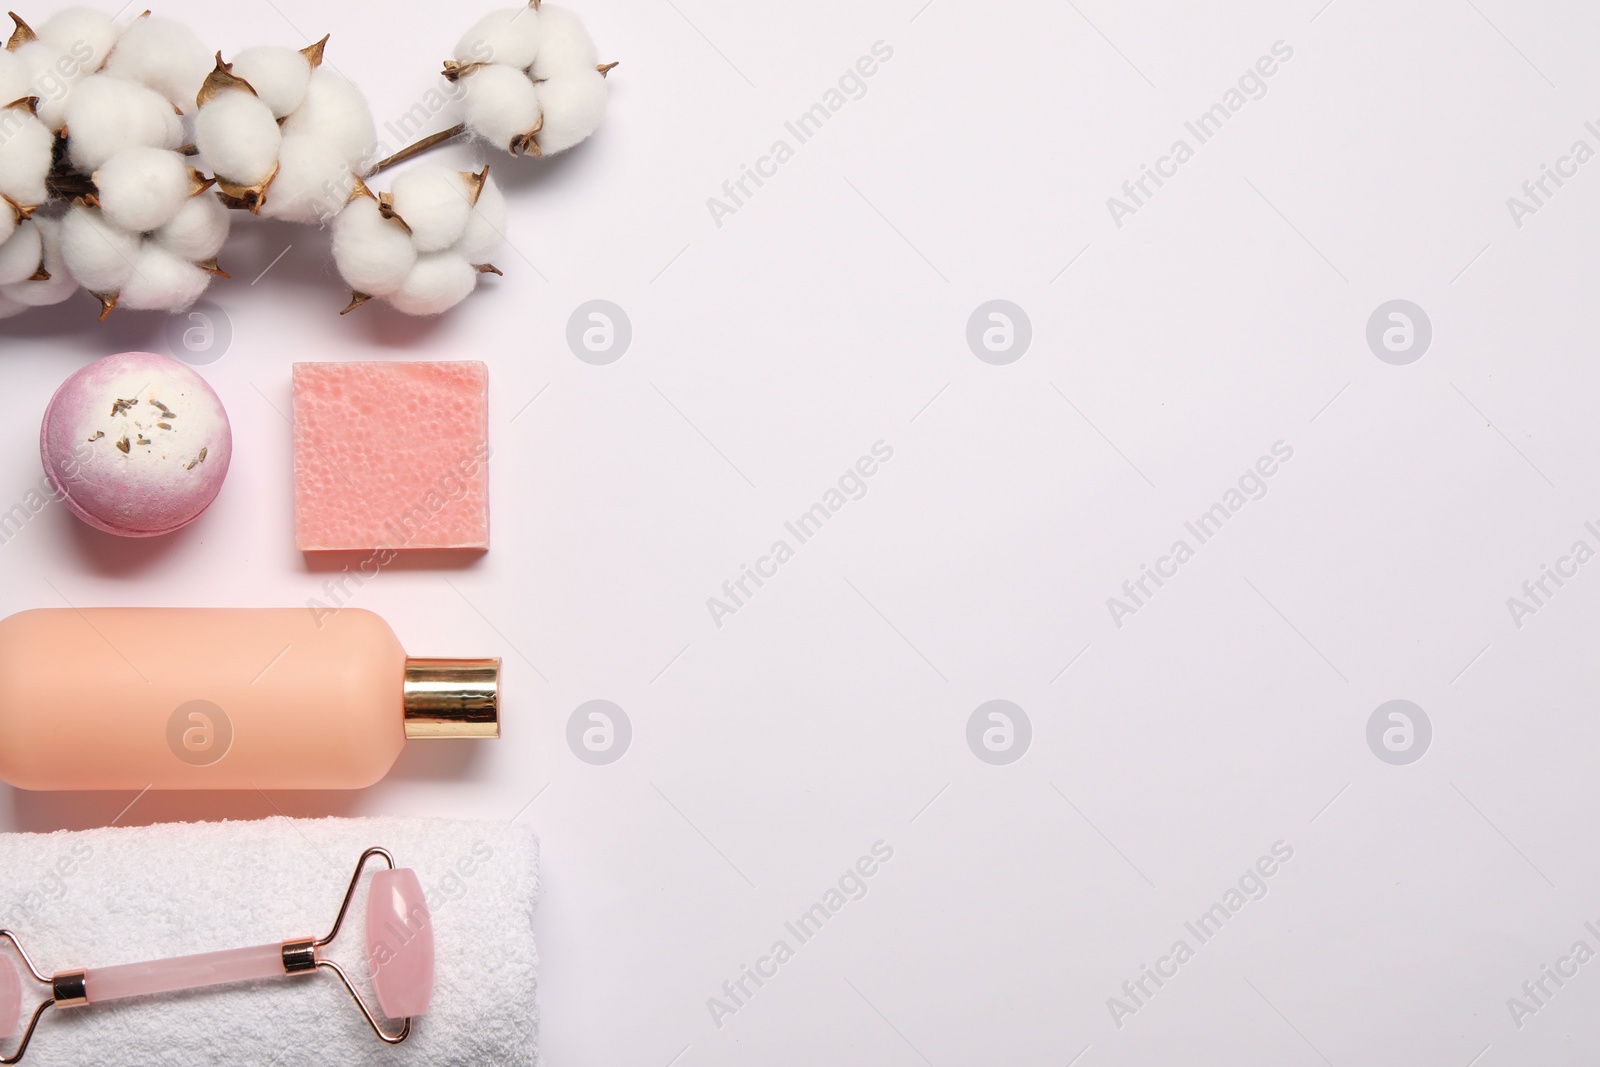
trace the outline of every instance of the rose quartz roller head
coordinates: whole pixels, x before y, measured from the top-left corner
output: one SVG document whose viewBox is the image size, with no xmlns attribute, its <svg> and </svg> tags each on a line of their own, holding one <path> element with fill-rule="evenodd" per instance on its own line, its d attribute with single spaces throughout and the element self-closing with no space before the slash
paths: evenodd
<svg viewBox="0 0 1600 1067">
<path fill-rule="evenodd" d="M 363 852 L 330 932 L 320 939 L 299 938 L 277 943 L 123 965 L 61 971 L 47 977 L 37 969 L 12 931 L 0 930 L 0 938 L 10 943 L 33 979 L 51 990 L 22 1026 L 22 989 L 17 969 L 8 961 L 0 962 L 0 1039 L 23 1031 L 14 1053 L 0 1058 L 0 1064 L 15 1064 L 21 1059 L 44 1012 L 51 1008 L 74 1008 L 133 997 L 194 989 L 241 981 L 312 973 L 321 968 L 338 976 L 375 1033 L 384 1043 L 397 1044 L 409 1037 L 412 1018 L 428 1011 L 433 984 L 434 958 L 431 919 L 415 870 L 397 867 L 387 850 L 374 847 Z M 398 1032 L 386 1032 L 343 968 L 320 953 L 339 933 L 367 860 L 380 857 L 388 866 L 374 874 L 369 886 L 366 925 L 366 957 L 383 1017 L 403 1020 Z"/>
</svg>

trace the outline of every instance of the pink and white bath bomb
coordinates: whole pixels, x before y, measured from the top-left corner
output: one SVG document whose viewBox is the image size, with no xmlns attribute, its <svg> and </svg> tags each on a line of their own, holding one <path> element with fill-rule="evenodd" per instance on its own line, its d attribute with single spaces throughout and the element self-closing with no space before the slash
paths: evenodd
<svg viewBox="0 0 1600 1067">
<path fill-rule="evenodd" d="M 100 530 L 123 536 L 140 537 L 166 534 L 191 522 L 215 499 L 231 459 L 231 428 L 219 397 L 191 367 L 170 357 L 145 351 L 107 356 L 77 371 L 59 387 L 46 409 L 40 435 L 42 462 L 56 493 L 77 517 Z"/>
</svg>

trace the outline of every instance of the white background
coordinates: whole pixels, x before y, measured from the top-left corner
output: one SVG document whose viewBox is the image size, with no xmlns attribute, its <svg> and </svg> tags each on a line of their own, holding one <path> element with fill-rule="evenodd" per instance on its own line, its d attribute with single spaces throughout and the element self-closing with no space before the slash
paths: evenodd
<svg viewBox="0 0 1600 1067">
<path fill-rule="evenodd" d="M 504 739 L 414 746 L 387 781 L 358 795 L 144 795 L 120 821 L 375 813 L 526 820 L 544 841 L 541 1016 L 548 1064 L 722 1064 L 1588 1064 L 1600 1058 L 1600 962 L 1591 962 L 1518 1028 L 1506 1001 L 1600 922 L 1594 656 L 1600 563 L 1591 563 L 1518 628 L 1505 602 L 1600 520 L 1593 246 L 1600 233 L 1600 161 L 1591 162 L 1518 228 L 1505 202 L 1600 120 L 1599 15 L 1585 5 L 1472 0 L 1193 4 L 730 3 L 725 0 L 587 0 L 580 7 L 614 72 L 608 121 L 591 143 L 549 162 L 489 156 L 513 203 L 505 274 L 439 321 L 416 323 L 372 305 L 344 318 L 323 232 L 240 220 L 210 295 L 232 322 L 231 349 L 203 369 L 234 421 L 234 468 L 215 506 L 181 534 L 142 544 L 98 536 L 53 505 L 0 549 L 4 610 L 53 605 L 302 605 L 330 576 L 292 548 L 288 367 L 295 360 L 480 358 L 491 365 L 493 549 L 459 566 L 393 566 L 358 592 L 416 654 L 505 657 Z M 480 5 L 243 2 L 166 5 L 224 52 L 333 34 L 329 59 L 368 91 L 381 127 L 411 107 Z M 0 327 L 8 416 L 0 426 L 0 492 L 8 506 L 38 480 L 38 415 L 63 376 L 107 352 L 166 346 L 161 317 L 119 313 L 98 327 L 83 297 Z M 745 607 L 716 627 L 705 603 L 881 439 L 895 456 Z M 1136 614 L 1115 625 L 1106 603 L 1279 440 L 1294 458 Z M 880 839 L 894 850 L 868 887 L 719 1028 L 707 1004 Z M 706 204 L 880 40 L 894 58 L 720 228 Z M 1144 207 L 1117 227 L 1106 204 L 1279 41 L 1294 55 Z M 1278 840 L 1294 857 L 1120 1029 L 1106 1003 L 1159 956 Z M 3 791 L 0 822 L 31 831 L 104 825 L 130 794 L 33 795 Z M 613 765 L 586 765 L 567 747 L 567 717 L 589 699 L 614 700 L 632 720 L 632 747 Z M 564 339 L 573 309 L 598 297 L 626 309 L 634 340 L 611 366 L 580 362 Z M 1434 341 L 1416 363 L 1389 366 L 1366 345 L 1368 315 L 1396 297 L 1426 309 Z M 980 362 L 964 337 L 973 309 L 997 297 L 1026 309 L 1033 344 L 1007 367 Z M 1367 747 L 1368 716 L 1397 697 L 1424 708 L 1434 737 L 1421 761 L 1392 767 Z M 967 718 L 991 698 L 1022 706 L 1034 733 L 1020 761 L 993 767 L 967 747 Z"/>
</svg>

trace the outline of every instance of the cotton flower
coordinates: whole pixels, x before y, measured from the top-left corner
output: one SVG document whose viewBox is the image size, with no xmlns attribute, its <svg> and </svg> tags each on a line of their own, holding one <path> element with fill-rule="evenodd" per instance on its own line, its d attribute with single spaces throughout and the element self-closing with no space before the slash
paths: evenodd
<svg viewBox="0 0 1600 1067">
<path fill-rule="evenodd" d="M 61 220 L 48 217 L 39 217 L 27 223 L 38 231 L 42 247 L 41 259 L 34 273 L 24 280 L 0 286 L 0 298 L 28 307 L 53 305 L 62 302 L 78 290 L 79 285 L 66 265 L 63 254 L 63 229 Z"/>
<path fill-rule="evenodd" d="M 48 199 L 47 180 L 51 166 L 54 137 L 27 105 L 21 103 L 0 109 L 0 194 L 10 205 L 10 211 L 0 204 L 0 216 L 11 214 L 13 223 Z"/>
<path fill-rule="evenodd" d="M 304 100 L 314 67 L 319 66 L 327 38 L 302 51 L 272 46 L 259 46 L 248 48 L 238 54 L 232 62 L 232 73 L 249 84 L 260 99 L 267 104 L 276 119 L 283 119 L 299 107 Z"/>
<path fill-rule="evenodd" d="M 209 284 L 212 276 L 223 274 L 213 263 L 189 260 L 180 235 L 161 230 L 148 236 L 122 229 L 111 222 L 103 210 L 81 203 L 72 206 L 62 221 L 62 259 L 71 276 L 102 303 L 102 318 L 117 306 L 138 310 L 181 310 L 194 302 Z"/>
<path fill-rule="evenodd" d="M 205 269 L 185 260 L 151 240 L 142 243 L 138 256 L 116 297 L 115 305 L 135 310 L 180 310 L 193 304 L 210 284 L 211 276 Z"/>
<path fill-rule="evenodd" d="M 450 171 L 443 167 L 429 165 L 412 168 L 395 179 L 393 191 L 374 195 L 363 183 L 334 222 L 335 263 L 353 293 L 347 312 L 378 296 L 407 315 L 435 315 L 453 307 L 474 290 L 480 273 L 500 273 L 486 258 L 497 247 L 505 222 L 505 200 L 485 168 L 478 173 Z"/>
<path fill-rule="evenodd" d="M 245 48 L 226 63 L 182 23 L 144 13 L 124 23 L 90 7 L 66 7 L 32 28 L 20 18 L 0 54 L 0 318 L 63 301 L 83 287 L 101 302 L 101 319 L 115 308 L 175 311 L 188 307 L 222 271 L 218 265 L 235 208 L 286 221 L 330 226 L 334 264 L 353 292 L 345 312 L 376 298 L 411 316 L 441 314 L 472 293 L 505 239 L 506 197 L 485 168 L 473 174 L 425 164 L 400 171 L 386 191 L 374 193 L 364 180 L 468 130 L 514 155 L 549 155 L 578 144 L 596 130 L 607 105 L 607 70 L 582 22 L 570 11 L 534 0 L 480 17 L 457 42 L 444 76 L 463 85 L 463 122 L 407 146 L 379 163 L 372 109 L 356 86 L 322 62 L 327 38 L 299 50 L 270 45 Z"/>
<path fill-rule="evenodd" d="M 174 218 L 187 200 L 208 188 L 211 182 L 203 178 L 175 152 L 153 147 L 134 147 L 118 153 L 92 174 L 99 205 L 110 224 L 127 231 L 143 233 L 164 226 Z"/>
<path fill-rule="evenodd" d="M 600 64 L 596 47 L 577 15 L 566 9 L 532 0 L 528 8 L 498 11 L 482 19 L 457 44 L 453 59 L 445 64 L 444 76 L 461 82 L 466 90 L 462 109 L 469 130 L 513 154 L 552 155 L 582 142 L 599 127 L 608 98 L 605 74 L 616 64 Z"/>
<path fill-rule="evenodd" d="M 219 179 L 237 186 L 255 186 L 268 180 L 276 168 L 282 140 L 282 135 L 272 108 L 253 92 L 243 89 L 228 89 L 220 92 L 198 110 L 195 126 L 195 141 L 207 164 Z"/>
<path fill-rule="evenodd" d="M 320 66 L 327 38 L 305 49 L 254 48 L 230 64 L 218 55 L 197 96 L 199 108 L 195 126 L 196 148 L 215 174 L 226 204 L 269 217 L 315 225 L 337 214 L 372 158 L 377 136 L 369 105 L 356 87 L 336 71 Z"/>
<path fill-rule="evenodd" d="M 136 82 L 108 74 L 95 74 L 84 79 L 71 94 L 66 109 L 69 161 L 82 173 L 91 174 L 119 151 L 132 147 L 155 147 L 175 149 L 182 143 L 182 125 L 171 104 L 157 92 Z"/>
<path fill-rule="evenodd" d="M 106 73 L 140 83 L 162 95 L 172 105 L 187 114 L 195 109 L 196 97 L 212 66 L 210 52 L 189 27 L 173 20 L 145 15 L 137 19 L 122 32 L 105 63 Z"/>
<path fill-rule="evenodd" d="M 87 8 L 76 7 L 62 10 L 41 24 L 37 33 L 18 16 L 12 15 L 16 28 L 7 44 L 11 64 L 0 63 L 0 104 L 26 97 L 34 97 L 38 116 L 52 132 L 63 127 L 66 102 L 75 84 L 81 79 L 101 69 L 120 32 L 110 16 Z M 10 84 L 4 66 L 11 66 L 26 86 L 20 90 Z"/>
<path fill-rule="evenodd" d="M 31 219 L 18 224 L 11 236 L 0 246 L 0 287 L 26 280 L 40 269 L 42 258 L 42 241 L 38 227 Z"/>
<path fill-rule="evenodd" d="M 152 240 L 184 259 L 215 270 L 217 257 L 226 241 L 231 226 L 231 214 L 214 193 L 203 193 L 187 200 L 171 220 L 149 235 Z"/>
</svg>

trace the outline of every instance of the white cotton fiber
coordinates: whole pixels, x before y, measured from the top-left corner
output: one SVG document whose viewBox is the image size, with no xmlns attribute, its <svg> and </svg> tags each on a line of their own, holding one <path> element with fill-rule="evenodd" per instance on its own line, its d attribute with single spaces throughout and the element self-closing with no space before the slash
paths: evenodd
<svg viewBox="0 0 1600 1067">
<path fill-rule="evenodd" d="M 71 57 L 77 67 L 85 73 L 96 71 L 102 66 L 118 39 L 119 31 L 112 17 L 105 12 L 85 7 L 70 7 L 57 12 L 37 27 L 37 38 Z"/>
<path fill-rule="evenodd" d="M 462 174 L 437 165 L 421 165 L 403 172 L 394 179 L 392 186 L 393 210 L 410 228 L 414 244 L 420 253 L 440 251 L 456 243 L 464 232 L 471 210 L 471 188 Z"/>
<path fill-rule="evenodd" d="M 464 88 L 463 115 L 472 132 L 506 151 L 514 139 L 530 132 L 538 123 L 540 114 L 538 97 L 535 87 L 526 74 L 510 66 L 495 64 L 474 71 L 459 81 Z"/>
<path fill-rule="evenodd" d="M 457 43 L 453 55 L 456 61 L 462 64 L 477 62 L 508 65 L 524 72 L 533 64 L 541 39 L 539 24 L 540 11 L 529 4 L 518 8 L 503 9 L 492 12 L 480 19 Z"/>
<path fill-rule="evenodd" d="M 29 309 L 29 305 L 11 299 L 4 294 L 3 289 L 0 289 L 0 320 L 16 316 Z"/>
<path fill-rule="evenodd" d="M 134 147 L 115 154 L 92 175 L 101 209 L 109 224 L 124 230 L 140 233 L 153 230 L 173 220 L 195 187 L 187 163 L 179 153 L 160 148 Z"/>
<path fill-rule="evenodd" d="M 83 173 L 92 173 L 114 154 L 126 148 L 144 146 L 174 149 L 181 145 L 182 123 L 167 100 L 155 91 L 133 81 L 104 74 L 97 74 L 86 78 L 78 84 L 68 99 L 65 115 L 68 131 L 68 156 L 73 165 Z"/>
<path fill-rule="evenodd" d="M 296 50 L 275 46 L 254 46 L 241 52 L 232 60 L 232 73 L 250 84 L 260 99 L 267 104 L 276 118 L 283 118 L 298 108 L 304 99 L 313 70 L 306 57 Z"/>
<path fill-rule="evenodd" d="M 538 54 L 533 65 L 532 74 L 536 81 L 587 68 L 593 70 L 599 62 L 597 48 L 580 18 L 569 9 L 543 4 L 540 10 L 539 26 L 541 39 Z"/>
<path fill-rule="evenodd" d="M 26 76 L 28 84 L 26 95 L 36 96 L 39 101 L 37 111 L 40 118 L 51 130 L 58 130 L 64 121 L 65 107 L 74 86 L 91 73 L 91 69 L 79 63 L 73 56 L 42 40 L 36 40 L 20 45 L 13 54 Z"/>
<path fill-rule="evenodd" d="M 416 248 L 402 224 L 381 215 L 377 201 L 366 195 L 351 201 L 338 216 L 333 225 L 333 253 L 340 275 L 353 290 L 373 296 L 383 296 L 394 292 L 406 279 L 417 260 Z"/>
<path fill-rule="evenodd" d="M 67 268 L 83 287 L 95 293 L 111 293 L 119 291 L 132 273 L 143 242 L 141 236 L 111 226 L 96 209 L 78 205 L 71 208 L 62 220 L 62 252 Z"/>
<path fill-rule="evenodd" d="M 0 193 L 25 207 L 39 206 L 49 198 L 46 182 L 50 169 L 54 137 L 42 122 L 21 107 L 0 110 Z"/>
<path fill-rule="evenodd" d="M 339 73 L 327 67 L 319 67 L 311 76 L 303 103 L 283 122 L 284 135 L 298 134 L 312 137 L 336 151 L 349 167 L 362 172 L 374 161 L 376 131 L 369 105 L 359 90 Z"/>
<path fill-rule="evenodd" d="M 42 261 L 42 243 L 39 230 L 33 221 L 24 221 L 16 229 L 10 238 L 0 244 L 0 287 L 25 280 L 37 271 Z"/>
<path fill-rule="evenodd" d="M 29 79 L 27 70 L 14 52 L 0 49 L 0 107 L 35 94 Z"/>
<path fill-rule="evenodd" d="M 313 137 L 288 133 L 283 138 L 278 171 L 269 187 L 260 213 L 265 216 L 314 226 L 332 218 L 340 211 L 354 186 L 355 176 L 340 153 Z"/>
<path fill-rule="evenodd" d="M 544 120 L 537 138 L 542 154 L 551 155 L 576 145 L 591 135 L 599 126 L 604 114 L 608 93 L 607 80 L 592 67 L 586 70 L 573 70 L 535 86 Z"/>
<path fill-rule="evenodd" d="M 400 288 L 387 297 L 390 303 L 403 313 L 421 316 L 439 314 L 454 306 L 471 293 L 476 284 L 478 275 L 474 268 L 454 252 L 437 252 L 420 256 Z"/>
<path fill-rule="evenodd" d="M 209 260 L 218 255 L 229 233 L 231 214 L 214 193 L 207 191 L 188 199 L 172 220 L 150 235 L 151 239 L 184 260 L 196 263 Z"/>
<path fill-rule="evenodd" d="M 63 257 L 63 227 L 60 219 L 40 217 L 33 220 L 41 235 L 43 247 L 42 268 L 51 275 L 48 280 L 28 280 L 0 287 L 0 293 L 12 300 L 31 306 L 47 306 L 62 302 L 78 290 L 79 284 L 72 274 Z"/>
<path fill-rule="evenodd" d="M 461 238 L 453 249 L 469 263 L 475 266 L 489 262 L 503 243 L 507 220 L 507 205 L 504 195 L 493 178 L 489 176 L 484 183 Z"/>
<path fill-rule="evenodd" d="M 105 72 L 144 84 L 187 113 L 194 112 L 198 92 L 213 67 L 212 53 L 188 26 L 167 18 L 144 16 L 137 19 L 124 30 L 105 64 Z"/>
<path fill-rule="evenodd" d="M 267 178 L 278 158 L 282 135 L 271 108 L 262 100 L 241 89 L 221 91 L 200 109 L 195 120 L 195 143 L 206 164 L 216 176 L 234 184 L 252 186 Z"/>
<path fill-rule="evenodd" d="M 156 310 L 177 311 L 194 303 L 209 285 L 212 276 L 200 268 L 153 243 L 147 243 L 143 248 L 130 275 L 119 292 L 118 307 L 136 310 Z"/>
<path fill-rule="evenodd" d="M 0 202 L 0 242 L 9 241 L 19 227 L 21 220 L 16 210 L 7 204 Z"/>
</svg>

